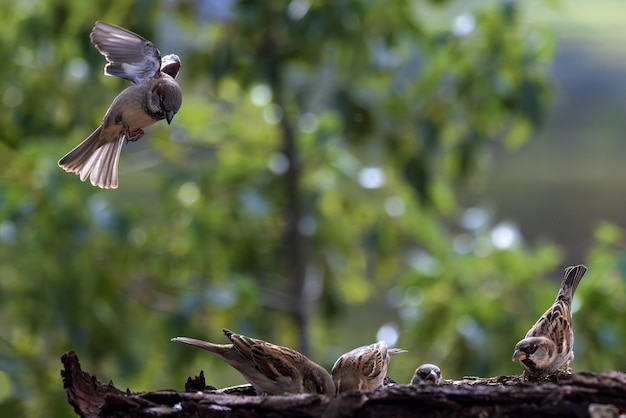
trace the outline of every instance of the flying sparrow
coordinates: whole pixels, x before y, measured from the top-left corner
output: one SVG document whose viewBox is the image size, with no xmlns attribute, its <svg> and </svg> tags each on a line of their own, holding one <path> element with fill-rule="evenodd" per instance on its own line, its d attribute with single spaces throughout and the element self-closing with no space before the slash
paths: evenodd
<svg viewBox="0 0 626 418">
<path fill-rule="evenodd" d="M 335 394 L 335 388 L 331 377 L 325 369 L 297 351 L 261 340 L 234 333 L 224 328 L 223 332 L 233 344 L 215 344 L 200 340 L 184 337 L 178 337 L 171 340 L 194 346 L 211 352 L 241 373 L 246 380 L 261 394 L 277 395 L 289 393 Z"/>
<path fill-rule="evenodd" d="M 332 369 L 332 377 L 338 394 L 339 393 L 356 390 L 372 391 L 382 386 L 386 375 L 389 362 L 392 356 L 407 351 L 395 348 L 388 349 L 387 345 L 385 341 L 381 341 L 370 345 L 359 347 L 342 355 L 335 363 Z"/>
<path fill-rule="evenodd" d="M 427 363 L 419 366 L 416 370 L 410 384 L 413 385 L 433 384 L 437 385 L 442 383 L 442 374 L 440 369 L 437 365 Z"/>
<path fill-rule="evenodd" d="M 517 343 L 511 360 L 520 362 L 524 370 L 523 379 L 542 377 L 551 375 L 564 366 L 567 373 L 571 373 L 570 364 L 574 357 L 573 347 L 574 337 L 571 322 L 571 304 L 576 289 L 587 269 L 583 264 L 566 268 L 564 272 L 562 284 L 555 302 L 541 317 L 528 332 L 523 340 Z"/>
<path fill-rule="evenodd" d="M 153 43 L 130 31 L 110 24 L 98 21 L 91 32 L 90 41 L 108 61 L 104 71 L 106 75 L 117 76 L 133 83 L 115 98 L 106 113 L 100 126 L 86 139 L 61 159 L 58 164 L 66 171 L 78 174 L 82 182 L 89 176 L 92 185 L 104 188 L 118 188 L 118 162 L 123 142 L 139 140 L 144 134 L 143 128 L 163 119 L 170 123 L 182 104 L 182 92 L 175 79 L 181 65 L 178 56 L 171 54 L 161 58 L 160 52 Z"/>
</svg>

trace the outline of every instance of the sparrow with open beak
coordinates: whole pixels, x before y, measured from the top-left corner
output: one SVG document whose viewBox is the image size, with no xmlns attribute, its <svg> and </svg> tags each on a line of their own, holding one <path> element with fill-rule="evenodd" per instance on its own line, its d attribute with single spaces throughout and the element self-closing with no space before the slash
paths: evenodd
<svg viewBox="0 0 626 418">
<path fill-rule="evenodd" d="M 573 347 L 574 337 L 571 321 L 571 306 L 575 291 L 587 269 L 584 265 L 576 265 L 565 269 L 561 286 L 555 302 L 540 318 L 528 332 L 523 340 L 519 341 L 515 347 L 512 360 L 520 363 L 524 370 L 523 379 L 545 377 L 551 375 L 565 365 L 565 373 L 571 373 L 570 364 L 574 357 Z"/>
<path fill-rule="evenodd" d="M 433 384 L 437 385 L 442 383 L 442 374 L 440 368 L 436 365 L 427 363 L 419 366 L 416 370 L 410 384 L 413 385 Z"/>
<path fill-rule="evenodd" d="M 261 340 L 247 337 L 223 328 L 223 332 L 233 344 L 217 344 L 185 337 L 172 338 L 172 341 L 179 342 L 197 347 L 211 352 L 240 372 L 247 381 L 261 394 L 277 395 L 289 393 L 335 394 L 335 388 L 331 377 L 325 369 L 297 351 Z"/>
<path fill-rule="evenodd" d="M 118 188 L 118 162 L 122 146 L 126 141 L 136 141 L 144 135 L 143 128 L 163 119 L 170 123 L 182 104 L 182 91 L 175 80 L 181 65 L 178 56 L 171 54 L 161 58 L 160 52 L 153 43 L 130 31 L 110 24 L 97 21 L 90 36 L 91 42 L 108 61 L 105 67 L 105 74 L 120 77 L 134 83 L 116 97 L 108 109 L 100 126 L 85 140 L 61 159 L 58 164 L 66 171 L 78 174 L 82 182 L 89 176 L 92 185 L 104 188 Z"/>
<path fill-rule="evenodd" d="M 381 341 L 370 345 L 359 347 L 344 354 L 336 361 L 332 369 L 332 376 L 337 392 L 340 393 L 355 390 L 371 391 L 383 386 L 383 382 L 386 375 L 389 362 L 392 356 L 397 354 L 406 352 L 406 350 L 394 348 L 389 349 L 385 341 Z"/>
</svg>

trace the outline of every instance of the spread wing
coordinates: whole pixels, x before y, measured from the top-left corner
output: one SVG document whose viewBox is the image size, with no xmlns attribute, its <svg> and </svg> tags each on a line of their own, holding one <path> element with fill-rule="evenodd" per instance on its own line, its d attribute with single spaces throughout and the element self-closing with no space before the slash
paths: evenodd
<svg viewBox="0 0 626 418">
<path fill-rule="evenodd" d="M 161 59 L 160 52 L 153 43 L 134 33 L 122 28 L 106 23 L 97 21 L 90 36 L 91 42 L 106 59 L 108 63 L 105 67 L 105 74 L 119 77 L 137 84 L 145 80 L 159 76 L 161 69 Z"/>
<path fill-rule="evenodd" d="M 174 54 L 168 54 L 162 58 L 161 71 L 166 74 L 170 75 L 172 78 L 176 78 L 181 66 L 180 58 Z"/>
</svg>

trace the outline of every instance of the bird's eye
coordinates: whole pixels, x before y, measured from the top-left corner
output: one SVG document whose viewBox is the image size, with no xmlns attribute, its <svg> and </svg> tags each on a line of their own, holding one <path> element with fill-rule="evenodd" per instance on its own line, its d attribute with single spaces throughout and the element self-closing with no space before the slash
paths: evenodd
<svg viewBox="0 0 626 418">
<path fill-rule="evenodd" d="M 531 354 L 536 352 L 535 351 L 537 350 L 537 346 L 533 344 L 530 344 L 527 349 L 527 353 Z"/>
</svg>

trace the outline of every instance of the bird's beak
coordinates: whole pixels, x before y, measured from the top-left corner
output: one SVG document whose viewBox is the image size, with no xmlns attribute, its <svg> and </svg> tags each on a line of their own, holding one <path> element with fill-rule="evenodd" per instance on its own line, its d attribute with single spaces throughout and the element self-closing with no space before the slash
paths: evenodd
<svg viewBox="0 0 626 418">
<path fill-rule="evenodd" d="M 166 112 L 166 119 L 168 124 L 170 124 L 173 118 L 175 113 L 173 111 L 170 111 Z"/>
<path fill-rule="evenodd" d="M 428 375 L 425 379 L 425 381 L 429 381 L 436 384 L 437 383 L 439 378 L 438 377 L 436 373 L 436 372 L 431 370 Z"/>
<path fill-rule="evenodd" d="M 526 359 L 527 357 L 526 353 L 518 349 L 516 349 L 513 354 L 512 361 L 521 361 Z"/>
</svg>

